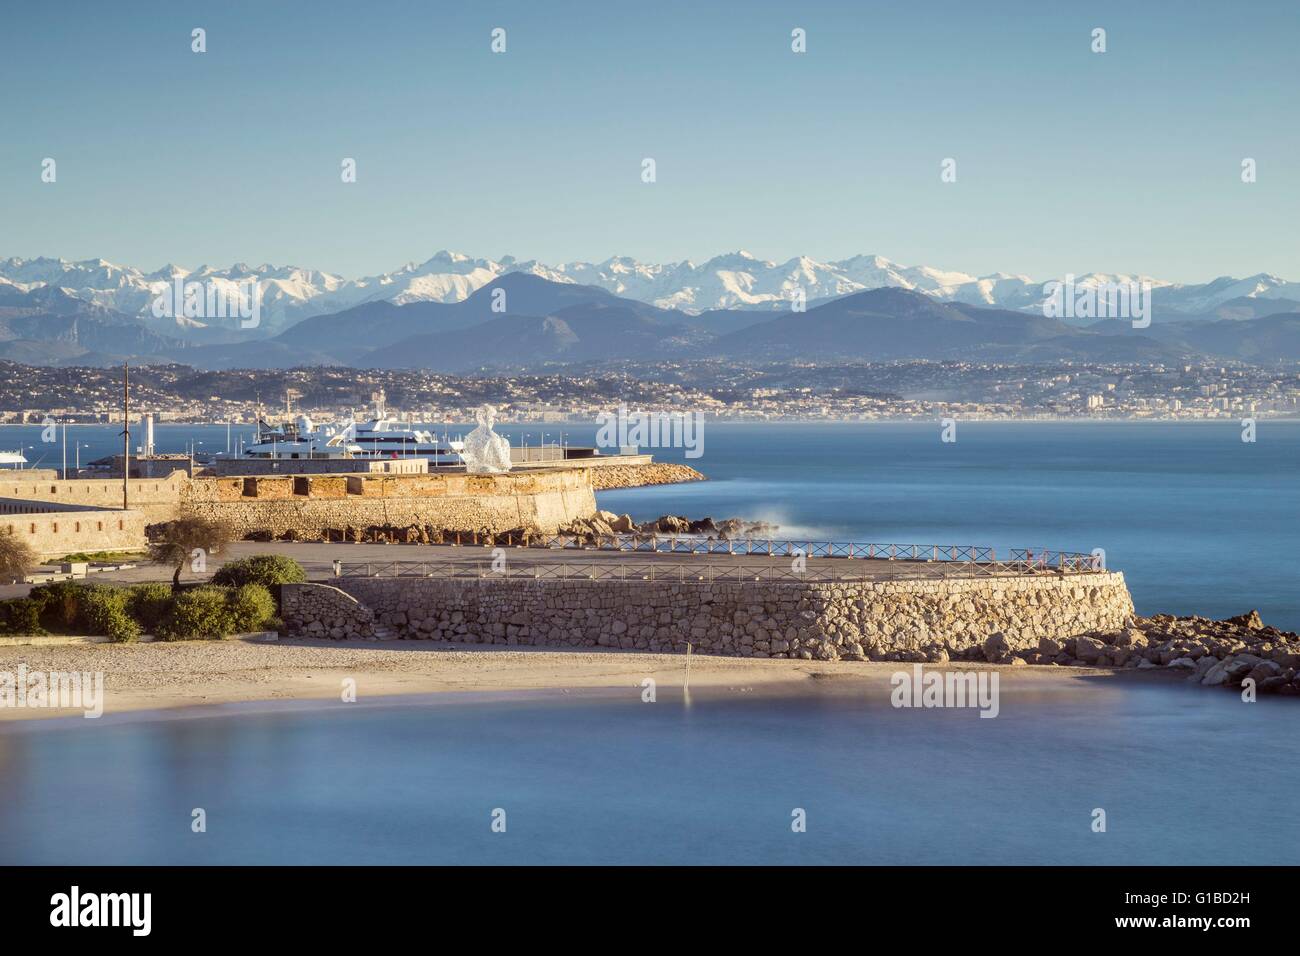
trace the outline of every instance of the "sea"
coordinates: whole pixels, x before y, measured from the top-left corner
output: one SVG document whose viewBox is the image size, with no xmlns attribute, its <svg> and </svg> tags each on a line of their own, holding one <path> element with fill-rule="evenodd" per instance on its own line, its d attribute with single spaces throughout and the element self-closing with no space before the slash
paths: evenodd
<svg viewBox="0 0 1300 956">
<path fill-rule="evenodd" d="M 183 718 L 123 717 L 0 725 L 0 863 L 934 863 L 1193 864 L 1294 862 L 1300 823 L 1275 811 L 1300 785 L 1300 767 L 1291 757 L 1298 714 L 1291 699 L 1242 702 L 1237 695 L 1178 683 L 1097 679 L 1005 685 L 997 719 L 958 709 L 894 709 L 885 694 L 866 695 L 828 684 L 815 690 L 665 688 L 653 705 L 641 702 L 640 689 L 417 697 L 335 708 L 239 709 Z M 705 424 L 697 447 L 650 449 L 661 460 L 686 462 L 710 477 L 706 482 L 601 492 L 599 506 L 643 521 L 667 513 L 768 521 L 787 539 L 1104 551 L 1107 566 L 1124 572 L 1139 612 L 1227 616 L 1258 608 L 1266 623 L 1300 631 L 1300 423 L 1260 421 L 1248 442 L 1239 422 L 961 422 L 946 437 L 939 423 Z M 227 427 L 160 425 L 159 451 L 223 451 Z M 596 425 L 500 426 L 513 443 L 592 444 Z M 62 443 L 41 442 L 40 426 L 3 426 L 0 449 L 24 447 L 33 464 L 60 467 Z M 86 461 L 115 451 L 116 427 L 72 426 L 67 438 Z M 206 833 L 191 831 L 195 808 L 205 809 Z M 1261 825 L 1225 826 L 1226 806 L 1234 819 Z"/>
</svg>

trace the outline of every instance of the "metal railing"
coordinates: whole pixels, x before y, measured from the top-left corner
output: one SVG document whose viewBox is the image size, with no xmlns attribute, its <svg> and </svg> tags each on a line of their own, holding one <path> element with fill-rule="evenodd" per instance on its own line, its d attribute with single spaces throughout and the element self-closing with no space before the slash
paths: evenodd
<svg viewBox="0 0 1300 956">
<path fill-rule="evenodd" d="M 413 577 L 491 582 L 500 580 L 647 581 L 762 583 L 867 582 L 904 579 L 930 579 L 961 576 L 998 577 L 1088 573 L 1103 570 L 1097 567 L 1083 568 L 1043 563 L 1037 556 L 1028 560 L 951 562 L 909 561 L 891 564 L 885 559 L 841 565 L 819 565 L 798 569 L 792 561 L 768 564 L 727 564 L 707 562 L 560 561 L 552 562 L 514 561 L 433 561 L 335 562 L 335 577 L 348 578 Z"/>
<path fill-rule="evenodd" d="M 573 550 L 636 553 L 859 559 L 991 566 L 1014 574 L 1048 570 L 1060 573 L 1086 573 L 1104 570 L 1098 555 L 1049 549 L 1010 549 L 1000 561 L 995 548 L 969 545 L 840 542 L 763 538 L 712 538 L 699 535 L 618 534 L 610 535 L 537 534 L 517 535 L 510 533 L 487 535 L 468 532 L 444 538 L 444 545 L 489 547 L 497 546 L 566 551 Z"/>
</svg>

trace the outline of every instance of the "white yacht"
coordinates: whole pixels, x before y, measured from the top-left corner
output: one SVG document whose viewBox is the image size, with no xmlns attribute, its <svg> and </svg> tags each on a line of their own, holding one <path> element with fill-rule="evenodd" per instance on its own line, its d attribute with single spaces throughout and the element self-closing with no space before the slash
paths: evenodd
<svg viewBox="0 0 1300 956">
<path fill-rule="evenodd" d="M 259 418 L 257 441 L 243 449 L 243 457 L 285 459 L 340 459 L 364 457 L 360 446 L 348 440 L 349 426 L 318 426 L 307 416 L 300 417 L 273 427 Z"/>
<path fill-rule="evenodd" d="M 16 469 L 20 469 L 24 467 L 28 461 L 21 450 L 0 450 L 0 466 L 10 466 Z"/>
<path fill-rule="evenodd" d="M 353 422 L 343 427 L 342 438 L 359 449 L 355 456 L 366 458 L 428 458 L 431 467 L 462 464 L 459 454 L 465 446 L 462 441 L 450 440 L 445 436 L 441 441 L 432 431 L 418 428 L 387 415 L 385 392 L 381 389 L 370 396 L 375 403 L 373 417 L 361 422 Z"/>
</svg>

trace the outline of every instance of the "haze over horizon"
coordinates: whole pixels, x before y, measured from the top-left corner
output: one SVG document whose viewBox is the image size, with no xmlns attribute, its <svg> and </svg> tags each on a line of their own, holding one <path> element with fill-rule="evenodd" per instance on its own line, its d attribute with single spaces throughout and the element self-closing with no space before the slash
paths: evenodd
<svg viewBox="0 0 1300 956">
<path fill-rule="evenodd" d="M 104 5 L 12 9 L 0 40 L 0 73 L 12 102 L 0 151 L 1 256 L 99 259 L 142 268 L 271 262 L 355 276 L 379 275 L 443 249 L 553 263 L 627 256 L 646 262 L 702 261 L 737 248 L 780 262 L 803 254 L 824 263 L 863 254 L 979 275 L 1009 271 L 1039 278 L 1091 272 L 1140 273 L 1182 283 L 1267 272 L 1300 279 L 1292 227 L 1300 207 L 1300 129 L 1290 122 L 1297 6 L 1275 1 L 1228 13 L 1211 4 L 1093 5 L 1086 13 L 1004 3 L 998 17 L 952 2 L 926 10 L 846 10 L 833 3 L 754 3 L 745 16 L 673 2 L 624 20 L 587 1 L 548 11 L 514 2 L 434 9 L 412 3 L 318 4 L 312 14 L 240 1 L 224 5 L 146 3 L 129 22 Z M 1239 164 L 1248 156 L 1258 163 L 1258 182 L 1243 184 Z M 791 53 L 790 30 L 807 30 L 807 53 Z M 492 28 L 507 30 L 507 52 L 490 52 Z M 940 182 L 940 162 L 957 159 L 957 182 Z M 190 51 L 193 27 L 206 29 L 207 53 Z M 344 157 L 357 160 L 357 182 L 339 181 Z M 1107 29 L 1107 52 L 1089 49 L 1094 27 Z M 56 183 L 40 181 L 45 156 L 58 161 Z M 657 182 L 640 181 L 644 157 L 655 158 Z"/>
</svg>

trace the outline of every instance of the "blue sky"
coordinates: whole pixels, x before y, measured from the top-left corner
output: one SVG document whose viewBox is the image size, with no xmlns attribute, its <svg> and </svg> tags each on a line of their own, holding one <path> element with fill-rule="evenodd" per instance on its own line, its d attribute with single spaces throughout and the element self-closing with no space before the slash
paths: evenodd
<svg viewBox="0 0 1300 956">
<path fill-rule="evenodd" d="M 696 260 L 740 248 L 778 261 L 801 253 L 824 260 L 864 253 L 978 273 L 1003 270 L 1040 277 L 1091 271 L 1139 271 L 1184 282 L 1269 271 L 1300 280 L 1295 223 L 1300 212 L 1300 3 L 945 3 L 790 2 L 265 3 L 29 2 L 6 9 L 0 41 L 0 75 L 6 106 L 0 130 L 0 256 L 97 257 L 152 270 L 164 264 L 294 263 L 355 276 L 386 271 L 446 248 L 492 257 L 599 260 L 618 253 L 652 261 Z M 1257 159 L 1258 183 L 1240 183 L 1241 158 Z M 789 52 L 793 27 L 807 29 L 808 53 Z M 507 53 L 489 52 L 489 31 L 507 29 Z M 208 53 L 190 52 L 190 30 L 207 29 Z M 340 183 L 342 158 L 358 160 L 358 182 Z M 58 183 L 40 183 L 41 159 L 57 160 Z M 1090 52 L 1092 28 L 1107 29 L 1107 53 Z M 656 159 L 658 182 L 640 182 L 642 157 Z M 939 182 L 944 157 L 957 159 L 957 183 Z"/>
</svg>

